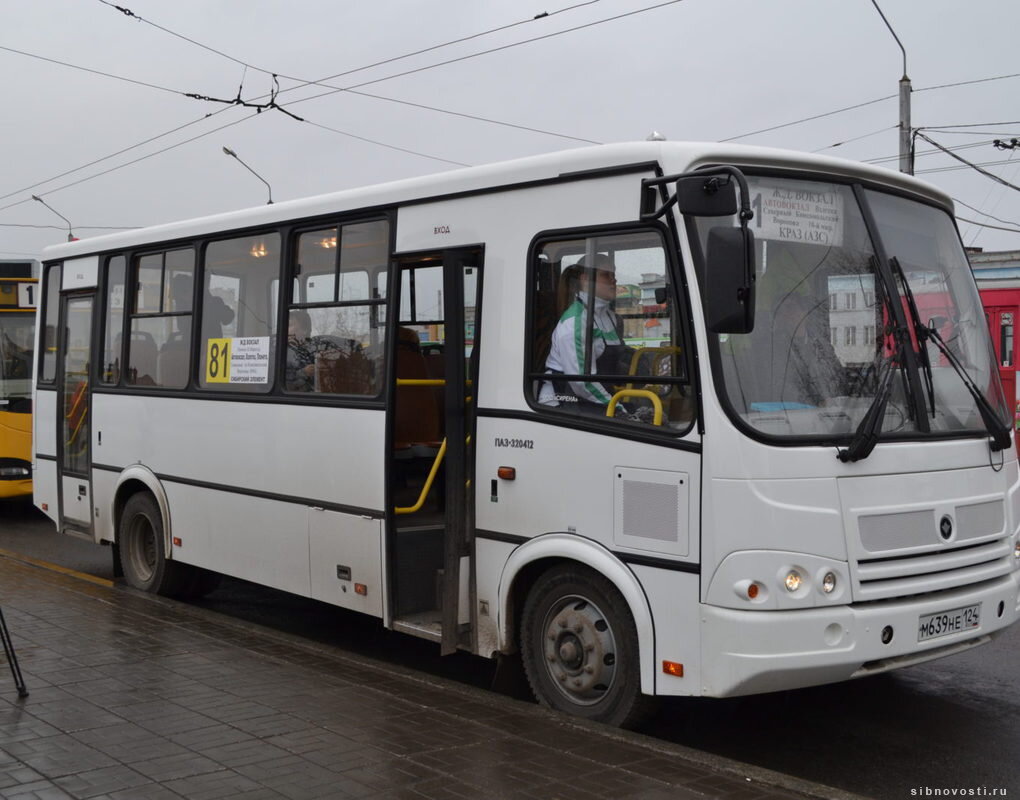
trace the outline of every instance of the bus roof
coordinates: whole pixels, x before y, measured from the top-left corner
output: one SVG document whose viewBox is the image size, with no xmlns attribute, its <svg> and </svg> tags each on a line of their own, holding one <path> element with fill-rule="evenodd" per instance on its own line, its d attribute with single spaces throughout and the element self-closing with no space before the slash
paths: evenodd
<svg viewBox="0 0 1020 800">
<path fill-rule="evenodd" d="M 951 198 L 929 184 L 894 171 L 848 160 L 781 149 L 720 143 L 655 141 L 599 145 L 477 166 L 239 210 L 45 247 L 43 261 L 50 261 L 231 230 L 277 224 L 296 219 L 320 216 L 366 208 L 383 207 L 447 196 L 487 191 L 579 173 L 646 164 L 657 164 L 668 174 L 686 171 L 702 165 L 719 163 L 747 167 L 770 167 L 826 173 L 845 178 L 869 180 L 915 194 L 953 209 Z M 635 195 L 635 217 L 639 198 Z"/>
</svg>

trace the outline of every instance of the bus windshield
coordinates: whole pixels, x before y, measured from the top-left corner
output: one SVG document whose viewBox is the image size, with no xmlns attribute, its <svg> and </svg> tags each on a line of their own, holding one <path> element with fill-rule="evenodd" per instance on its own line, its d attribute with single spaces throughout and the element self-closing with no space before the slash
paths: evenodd
<svg viewBox="0 0 1020 800">
<path fill-rule="evenodd" d="M 913 320 L 937 330 L 999 417 L 1008 418 L 977 290 L 951 217 L 941 209 L 870 189 L 857 193 L 845 184 L 748 175 L 754 219 L 756 286 L 755 324 L 751 333 L 711 335 L 719 394 L 732 415 L 755 432 L 772 437 L 813 437 L 836 443 L 854 435 L 868 411 L 879 416 L 875 432 L 881 437 L 987 432 L 974 397 L 933 341 L 914 330 Z M 697 220 L 703 250 L 709 230 L 719 220 Z M 907 299 L 913 299 L 918 313 L 912 316 Z M 881 269 L 880 257 L 890 262 L 888 270 Z M 867 213 L 874 221 L 874 230 L 865 223 Z"/>
<path fill-rule="evenodd" d="M 26 413 L 30 411 L 32 365 L 33 361 L 33 353 L 34 313 L 1 313 L 0 318 L 0 411 Z"/>
</svg>

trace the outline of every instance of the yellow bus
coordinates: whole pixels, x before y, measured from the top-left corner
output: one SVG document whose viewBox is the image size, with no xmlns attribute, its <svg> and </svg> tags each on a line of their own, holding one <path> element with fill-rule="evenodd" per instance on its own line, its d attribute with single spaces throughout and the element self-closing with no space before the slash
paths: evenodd
<svg viewBox="0 0 1020 800">
<path fill-rule="evenodd" d="M 32 395 L 31 389 L 37 295 L 38 262 L 29 260 L 0 260 L 0 499 L 32 495 L 31 465 Z"/>
</svg>

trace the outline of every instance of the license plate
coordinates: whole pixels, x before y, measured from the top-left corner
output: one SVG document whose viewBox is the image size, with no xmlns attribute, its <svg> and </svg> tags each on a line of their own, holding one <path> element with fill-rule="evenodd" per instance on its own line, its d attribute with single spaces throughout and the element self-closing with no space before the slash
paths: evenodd
<svg viewBox="0 0 1020 800">
<path fill-rule="evenodd" d="M 980 617 L 981 603 L 969 606 L 922 616 L 919 618 L 918 641 L 924 641 L 948 635 L 978 628 L 980 624 Z"/>
</svg>

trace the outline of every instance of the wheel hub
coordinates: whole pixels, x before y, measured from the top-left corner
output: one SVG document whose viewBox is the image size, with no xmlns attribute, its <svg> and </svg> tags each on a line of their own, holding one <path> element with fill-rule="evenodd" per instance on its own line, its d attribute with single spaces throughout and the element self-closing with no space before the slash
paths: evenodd
<svg viewBox="0 0 1020 800">
<path fill-rule="evenodd" d="M 593 704 L 599 701 L 612 686 L 616 672 L 616 642 L 605 616 L 597 606 L 583 597 L 572 596 L 563 598 L 551 607 L 543 625 L 545 663 L 553 682 L 573 703 Z"/>
</svg>

